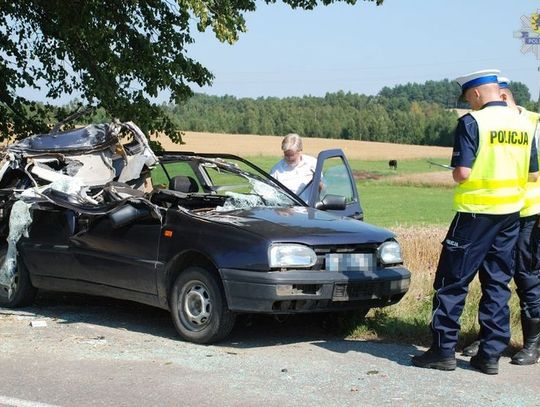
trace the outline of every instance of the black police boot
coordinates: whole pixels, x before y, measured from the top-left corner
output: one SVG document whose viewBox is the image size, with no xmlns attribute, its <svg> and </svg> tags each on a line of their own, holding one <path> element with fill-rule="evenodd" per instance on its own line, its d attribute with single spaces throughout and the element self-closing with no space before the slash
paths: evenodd
<svg viewBox="0 0 540 407">
<path fill-rule="evenodd" d="M 412 364 L 415 366 L 425 368 L 429 368 L 446 371 L 450 371 L 455 370 L 456 366 L 456 360 L 454 356 L 450 357 L 443 357 L 436 351 L 430 348 L 425 352 L 421 355 L 414 356 L 412 359 Z"/>
<path fill-rule="evenodd" d="M 479 354 L 478 354 L 471 357 L 470 361 L 470 365 L 478 370 L 479 370 L 486 374 L 490 375 L 494 375 L 498 374 L 498 359 L 489 359 Z"/>
<path fill-rule="evenodd" d="M 524 348 L 511 357 L 511 363 L 519 365 L 531 365 L 537 363 L 540 358 L 540 318 L 528 318 L 522 315 L 521 322 L 522 323 Z"/>
<path fill-rule="evenodd" d="M 480 340 L 476 340 L 462 350 L 462 355 L 465 356 L 470 357 L 475 356 L 478 352 L 480 344 Z"/>
</svg>

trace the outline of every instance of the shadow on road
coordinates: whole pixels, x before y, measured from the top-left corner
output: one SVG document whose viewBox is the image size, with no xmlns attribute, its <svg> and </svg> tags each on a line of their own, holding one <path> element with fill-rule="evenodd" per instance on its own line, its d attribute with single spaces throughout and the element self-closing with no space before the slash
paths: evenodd
<svg viewBox="0 0 540 407">
<path fill-rule="evenodd" d="M 384 342 L 384 347 L 380 341 L 368 341 L 346 340 L 341 341 L 323 342 L 314 343 L 314 345 L 333 352 L 342 353 L 347 353 L 356 352 L 368 354 L 380 358 L 389 360 L 403 366 L 411 366 L 411 356 L 419 353 L 416 347 L 408 344 L 395 344 Z"/>
<path fill-rule="evenodd" d="M 139 303 L 123 300 L 79 294 L 51 292 L 40 290 L 32 306 L 15 310 L 3 309 L 3 313 L 27 313 L 35 315 L 35 319 L 44 318 L 54 319 L 56 324 L 67 324 L 84 323 L 153 335 L 174 340 L 181 340 L 175 330 L 169 311 Z M 304 341 L 314 341 L 340 338 L 334 331 L 334 327 L 327 324 L 320 315 L 303 315 L 277 318 L 265 315 L 239 315 L 235 327 L 227 339 L 217 345 L 236 347 L 260 347 Z"/>
<path fill-rule="evenodd" d="M 313 345 L 332 352 L 343 353 L 359 352 L 390 360 L 401 365 L 410 365 L 410 357 L 420 352 L 415 346 L 404 343 L 398 344 L 385 341 L 385 346 L 381 346 L 381 341 L 373 340 L 346 340 L 346 333 L 335 322 L 331 314 L 307 314 L 281 317 L 262 315 L 240 315 L 232 332 L 226 340 L 214 345 L 242 349 L 267 347 L 305 342 L 311 342 Z M 180 340 L 177 334 L 168 311 L 138 303 L 115 299 L 77 294 L 59 293 L 40 291 L 34 305 L 20 310 L 33 314 L 38 318 L 42 317 L 54 319 L 57 324 L 85 323 L 153 335 L 167 339 Z"/>
<path fill-rule="evenodd" d="M 57 324 L 87 323 L 107 327 L 123 329 L 129 331 L 150 334 L 169 339 L 178 339 L 168 311 L 134 302 L 114 299 L 110 298 L 76 294 L 49 292 L 40 290 L 32 306 L 18 309 L 13 311 L 21 311 L 35 314 L 36 318 L 44 317 L 54 319 Z"/>
<path fill-rule="evenodd" d="M 40 290 L 32 306 L 14 310 L 4 309 L 4 313 L 14 312 L 34 314 L 36 318 L 51 318 L 58 324 L 64 324 L 85 323 L 154 335 L 169 339 L 180 340 L 175 329 L 169 312 L 158 308 L 130 301 L 79 294 L 51 292 Z M 336 326 L 329 322 L 332 318 L 327 318 L 327 314 L 309 314 L 303 315 L 276 317 L 265 315 L 239 315 L 235 327 L 227 339 L 218 345 L 222 345 L 241 348 L 260 347 L 304 341 L 318 341 L 343 339 L 345 335 L 338 335 Z"/>
</svg>

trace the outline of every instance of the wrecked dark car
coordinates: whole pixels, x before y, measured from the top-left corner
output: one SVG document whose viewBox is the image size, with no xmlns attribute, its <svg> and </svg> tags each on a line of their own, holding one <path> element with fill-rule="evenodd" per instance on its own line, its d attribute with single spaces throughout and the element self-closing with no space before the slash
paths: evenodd
<svg viewBox="0 0 540 407">
<path fill-rule="evenodd" d="M 409 289 L 410 273 L 402 264 L 401 250 L 392 233 L 359 220 L 363 214 L 350 167 L 339 149 L 320 153 L 313 185 L 319 185 L 305 202 L 255 165 L 237 156 L 222 154 L 168 153 L 156 156 L 149 147 L 146 137 L 133 123 L 112 123 L 52 134 L 37 135 L 11 145 L 5 150 L 0 173 L 0 232 L 7 241 L 0 253 L 0 306 L 15 307 L 30 304 L 38 289 L 84 293 L 136 301 L 170 310 L 175 327 L 183 339 L 199 343 L 212 343 L 228 336 L 239 313 L 281 314 L 353 311 L 364 313 L 372 307 L 381 307 L 397 303 Z"/>
</svg>

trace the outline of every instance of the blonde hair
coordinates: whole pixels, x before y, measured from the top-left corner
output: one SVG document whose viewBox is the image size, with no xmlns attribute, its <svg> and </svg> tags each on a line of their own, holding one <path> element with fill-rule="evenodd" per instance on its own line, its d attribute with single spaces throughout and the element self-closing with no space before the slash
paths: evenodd
<svg viewBox="0 0 540 407">
<path fill-rule="evenodd" d="M 292 150 L 297 151 L 302 151 L 303 148 L 302 139 L 298 134 L 294 133 L 290 133 L 285 136 L 282 142 L 282 143 L 281 147 L 282 151 Z"/>
</svg>

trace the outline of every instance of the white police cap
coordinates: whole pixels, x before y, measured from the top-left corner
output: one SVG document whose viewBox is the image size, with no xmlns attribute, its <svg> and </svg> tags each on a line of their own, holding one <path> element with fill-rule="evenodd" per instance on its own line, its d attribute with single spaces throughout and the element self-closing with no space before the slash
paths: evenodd
<svg viewBox="0 0 540 407">
<path fill-rule="evenodd" d="M 460 85 L 463 95 L 468 89 L 486 84 L 493 83 L 498 83 L 498 77 L 500 73 L 500 70 L 492 69 L 482 70 L 470 73 L 459 77 L 454 80 Z"/>
<path fill-rule="evenodd" d="M 499 76 L 498 75 L 498 79 L 499 87 L 502 88 L 508 88 L 509 86 L 510 81 L 507 77 Z"/>
</svg>

